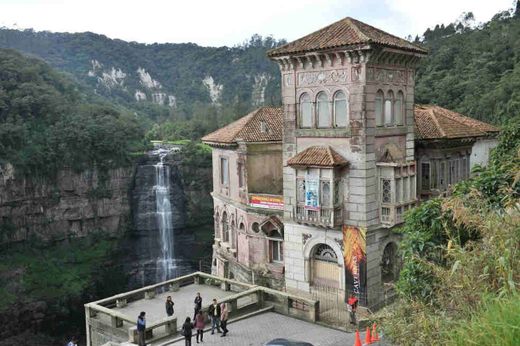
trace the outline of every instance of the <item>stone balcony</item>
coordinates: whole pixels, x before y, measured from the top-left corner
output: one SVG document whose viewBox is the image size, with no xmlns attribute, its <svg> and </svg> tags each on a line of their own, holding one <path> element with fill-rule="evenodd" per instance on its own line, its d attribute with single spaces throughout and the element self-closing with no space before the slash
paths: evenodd
<svg viewBox="0 0 520 346">
<path fill-rule="evenodd" d="M 329 207 L 321 207 L 316 210 L 308 209 L 303 205 L 297 205 L 294 209 L 294 219 L 296 222 L 328 228 L 333 228 L 339 226 L 343 223 L 343 215 L 341 206 Z"/>
<path fill-rule="evenodd" d="M 395 204 L 389 203 L 381 204 L 380 213 L 380 220 L 381 224 L 387 227 L 392 227 L 392 226 L 400 224 L 404 222 L 404 213 L 408 210 L 416 206 L 417 202 L 415 200 L 404 203 Z"/>
</svg>

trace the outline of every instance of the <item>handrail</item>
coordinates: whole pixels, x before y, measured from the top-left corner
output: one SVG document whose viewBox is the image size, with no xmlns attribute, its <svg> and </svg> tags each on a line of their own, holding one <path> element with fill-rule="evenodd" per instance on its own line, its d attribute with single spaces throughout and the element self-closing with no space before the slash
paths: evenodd
<svg viewBox="0 0 520 346">
<path fill-rule="evenodd" d="M 104 307 L 95 303 L 87 303 L 89 304 L 85 304 L 85 307 L 105 314 L 110 316 L 115 317 L 129 323 L 135 323 L 137 322 L 133 319 L 132 319 L 126 315 L 119 312 L 115 310 Z"/>
</svg>

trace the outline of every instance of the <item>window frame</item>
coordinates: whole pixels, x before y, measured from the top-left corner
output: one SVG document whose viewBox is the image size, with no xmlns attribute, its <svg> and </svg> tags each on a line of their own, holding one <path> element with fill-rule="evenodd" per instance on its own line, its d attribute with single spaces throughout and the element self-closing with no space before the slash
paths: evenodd
<svg viewBox="0 0 520 346">
<path fill-rule="evenodd" d="M 298 127 L 304 129 L 309 129 L 314 127 L 314 120 L 313 111 L 314 107 L 312 105 L 312 99 L 309 93 L 305 92 L 300 95 L 298 104 L 299 106 L 299 114 L 298 118 L 299 122 Z M 304 126 L 303 115 L 303 107 L 304 101 L 303 103 L 305 97 L 309 100 L 305 103 L 308 103 L 309 114 L 309 118 L 310 122 L 309 126 Z"/>
<path fill-rule="evenodd" d="M 349 105 L 347 93 L 342 90 L 338 90 L 334 93 L 333 98 L 332 110 L 333 116 L 333 127 L 336 128 L 348 128 L 350 119 L 349 112 Z M 338 125 L 337 118 L 338 120 L 337 109 L 337 105 L 336 103 L 344 100 L 345 104 L 345 115 L 344 113 L 345 121 L 345 125 Z M 339 98 L 338 95 L 339 95 L 342 94 L 344 98 Z"/>
<path fill-rule="evenodd" d="M 321 91 L 317 93 L 315 101 L 315 124 L 316 128 L 324 129 L 325 128 L 332 128 L 332 117 L 330 103 L 329 96 L 326 91 Z M 320 120 L 322 115 L 321 109 L 320 105 L 326 105 L 326 112 L 323 113 L 323 115 L 327 116 L 328 118 L 327 124 L 323 125 L 320 124 Z M 322 100 L 319 99 L 323 96 Z"/>
<path fill-rule="evenodd" d="M 404 93 L 400 90 L 399 90 L 395 99 L 394 104 L 394 114 L 393 118 L 395 126 L 404 126 L 406 122 L 405 118 L 404 99 Z M 397 114 L 400 114 L 400 119 L 398 118 Z M 398 107 L 398 102 L 400 103 L 400 107 Z M 399 112 L 396 111 L 399 110 Z"/>
<path fill-rule="evenodd" d="M 220 184 L 223 186 L 229 186 L 229 158 L 225 156 L 220 156 Z M 225 166 L 225 170 L 222 168 Z M 224 160 L 226 164 L 224 165 Z"/>
<path fill-rule="evenodd" d="M 388 90 L 385 97 L 384 102 L 384 112 L 383 110 L 384 118 L 384 126 L 387 127 L 391 127 L 395 125 L 394 106 L 395 97 L 393 92 L 392 90 Z M 388 109 L 390 113 L 389 114 L 389 120 L 387 123 L 387 101 L 389 105 Z"/>
<path fill-rule="evenodd" d="M 383 127 L 384 125 L 384 94 L 382 90 L 378 90 L 376 93 L 375 97 L 374 108 L 375 113 L 376 127 Z M 380 112 L 378 112 L 378 102 L 380 105 Z"/>
</svg>

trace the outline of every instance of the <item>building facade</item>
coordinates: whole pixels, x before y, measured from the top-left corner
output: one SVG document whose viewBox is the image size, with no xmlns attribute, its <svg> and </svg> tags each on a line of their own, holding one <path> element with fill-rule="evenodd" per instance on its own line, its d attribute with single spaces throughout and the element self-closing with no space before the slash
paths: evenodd
<svg viewBox="0 0 520 346">
<path fill-rule="evenodd" d="M 436 106 L 414 107 L 415 66 L 427 52 L 420 47 L 351 18 L 346 18 L 303 38 L 270 51 L 267 55 L 280 66 L 283 109 L 263 108 L 203 138 L 213 149 L 215 219 L 214 272 L 227 277 L 249 272 L 241 278 L 249 280 L 261 276 L 267 284 L 301 292 L 310 292 L 324 288 L 334 289 L 341 295 L 353 292 L 359 297 L 362 304 L 374 308 L 381 306 L 398 271 L 396 251 L 399 238 L 391 229 L 403 222 L 403 212 L 415 206 L 421 196 L 429 197 L 436 188 L 441 192 L 457 181 L 468 176 L 473 144 L 487 141 L 482 150 L 492 145 L 495 128 Z M 235 249 L 232 244 L 235 240 L 225 240 L 222 234 L 230 225 L 222 223 L 224 214 L 239 228 Z M 258 207 L 253 201 L 256 194 L 284 202 Z M 227 165 L 235 177 L 229 179 L 229 187 L 224 186 L 223 165 Z M 271 126 L 263 124 L 270 117 L 280 117 Z M 241 195 L 240 175 L 248 188 Z M 235 133 L 233 145 L 226 144 L 230 133 Z M 255 156 L 258 152 L 269 153 L 261 161 Z M 441 170 L 447 176 L 440 185 Z M 246 173 L 240 173 L 241 162 L 246 169 Z M 243 133 L 261 134 L 254 138 Z M 259 184 L 260 180 L 273 183 Z M 433 173 L 437 180 L 433 186 Z"/>
</svg>

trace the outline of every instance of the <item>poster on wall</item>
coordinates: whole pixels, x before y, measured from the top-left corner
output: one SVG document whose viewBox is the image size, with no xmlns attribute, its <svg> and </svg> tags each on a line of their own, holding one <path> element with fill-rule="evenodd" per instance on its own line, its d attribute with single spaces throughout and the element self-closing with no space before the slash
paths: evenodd
<svg viewBox="0 0 520 346">
<path fill-rule="evenodd" d="M 283 210 L 284 204 L 283 196 L 267 195 L 254 194 L 249 196 L 249 202 L 250 206 L 262 208 L 272 209 Z"/>
<path fill-rule="evenodd" d="M 319 210 L 319 176 L 313 175 L 306 175 L 305 180 L 305 209 L 315 210 Z"/>
<path fill-rule="evenodd" d="M 344 225 L 342 230 L 343 236 L 345 272 L 347 295 L 354 293 L 362 304 L 366 304 L 366 297 L 367 280 L 366 276 L 367 272 L 366 241 L 366 229 L 354 226 Z"/>
</svg>

